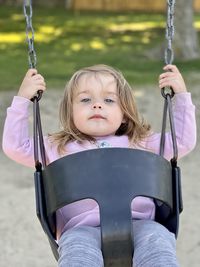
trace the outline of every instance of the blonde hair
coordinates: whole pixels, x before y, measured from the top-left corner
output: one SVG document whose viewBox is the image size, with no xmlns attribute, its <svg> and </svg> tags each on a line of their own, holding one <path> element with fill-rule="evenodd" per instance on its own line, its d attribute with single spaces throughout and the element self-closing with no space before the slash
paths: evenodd
<svg viewBox="0 0 200 267">
<path fill-rule="evenodd" d="M 116 81 L 117 91 L 119 98 L 120 104 L 126 123 L 122 123 L 118 130 L 116 131 L 115 135 L 127 135 L 129 138 L 130 144 L 137 144 L 149 134 L 150 130 L 150 125 L 145 122 L 143 118 L 140 117 L 136 106 L 132 88 L 125 79 L 121 72 L 116 70 L 110 66 L 104 65 L 93 65 L 95 66 L 86 67 L 75 72 L 67 84 L 65 89 L 63 98 L 60 105 L 59 115 L 62 128 L 62 130 L 56 133 L 49 135 L 51 141 L 57 145 L 59 155 L 60 154 L 65 153 L 65 147 L 68 142 L 77 140 L 77 141 L 81 142 L 85 140 L 94 141 L 96 140 L 92 137 L 84 134 L 77 129 L 74 124 L 73 121 L 72 107 L 74 90 L 78 88 L 78 84 L 79 80 L 83 75 L 95 74 L 101 74 L 112 75 Z"/>
</svg>

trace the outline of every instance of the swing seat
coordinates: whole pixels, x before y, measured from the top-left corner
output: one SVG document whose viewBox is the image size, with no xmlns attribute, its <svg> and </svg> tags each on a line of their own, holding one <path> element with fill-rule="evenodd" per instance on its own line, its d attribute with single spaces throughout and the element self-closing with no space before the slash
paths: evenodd
<svg viewBox="0 0 200 267">
<path fill-rule="evenodd" d="M 179 214 L 182 209 L 182 205 L 180 179 L 180 172 L 178 167 L 174 167 L 171 163 L 162 157 L 150 152 L 135 149 L 121 148 L 106 148 L 89 150 L 69 155 L 55 161 L 44 168 L 44 170 L 35 172 L 36 204 L 37 215 L 45 232 L 48 237 L 54 256 L 58 261 L 58 255 L 56 237 L 56 228 L 55 213 L 59 208 L 76 201 L 84 199 L 93 199 L 98 203 L 100 211 L 100 221 L 102 248 L 105 266 L 126 267 L 132 266 L 133 244 L 133 239 L 131 211 L 131 202 L 137 196 L 142 196 L 154 198 L 156 206 L 156 220 L 166 227 L 177 236 L 178 232 L 179 218 Z"/>
</svg>

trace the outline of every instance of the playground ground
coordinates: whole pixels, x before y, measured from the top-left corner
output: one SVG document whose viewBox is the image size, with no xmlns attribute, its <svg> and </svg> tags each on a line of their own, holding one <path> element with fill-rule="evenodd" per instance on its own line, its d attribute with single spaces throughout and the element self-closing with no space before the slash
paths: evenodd
<svg viewBox="0 0 200 267">
<path fill-rule="evenodd" d="M 56 263 L 51 252 L 46 238 L 36 217 L 35 210 L 34 190 L 33 179 L 33 170 L 17 164 L 6 157 L 0 149 L 0 204 L 1 208 L 0 225 L 0 266 L 19 267 L 55 267 Z M 192 93 L 194 102 L 197 108 L 198 142 L 194 151 L 189 155 L 179 161 L 179 164 L 182 170 L 182 183 L 184 206 L 184 210 L 180 219 L 180 229 L 177 244 L 177 253 L 181 267 L 199 267 L 200 257 L 200 222 L 199 218 L 200 210 L 200 194 L 199 190 L 200 186 L 200 170 L 199 166 L 200 160 L 200 146 L 199 139 L 200 117 L 200 108 L 199 85 L 194 85 L 190 90 Z M 141 111 L 153 126 L 155 130 L 159 131 L 161 122 L 162 104 L 162 99 L 156 86 L 150 86 L 145 88 L 135 88 L 137 101 Z M 56 130 L 58 124 L 57 119 L 58 99 L 62 96 L 62 91 L 49 90 L 45 94 L 41 103 L 42 120 L 44 127 L 44 134 Z M 6 108 L 10 105 L 12 97 L 16 92 L 11 91 L 7 92 L 0 92 L 0 137 L 2 134 L 3 124 L 6 112 Z"/>
</svg>

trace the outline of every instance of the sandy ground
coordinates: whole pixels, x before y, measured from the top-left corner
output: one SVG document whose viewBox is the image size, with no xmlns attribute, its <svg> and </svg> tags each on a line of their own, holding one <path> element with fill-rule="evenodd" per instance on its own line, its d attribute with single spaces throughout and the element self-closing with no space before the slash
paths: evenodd
<svg viewBox="0 0 200 267">
<path fill-rule="evenodd" d="M 35 214 L 34 186 L 33 185 L 33 170 L 17 164 L 6 157 L 0 150 L 0 201 L 1 205 L 0 228 L 0 266 L 19 267 L 54 267 L 56 264 L 48 244 L 45 234 L 43 233 Z M 200 185 L 199 155 L 200 150 L 199 133 L 198 134 L 198 143 L 194 151 L 189 155 L 178 162 L 182 170 L 182 179 L 184 206 L 184 210 L 181 216 L 180 229 L 177 245 L 177 252 L 181 267 L 199 267 L 200 257 L 200 221 L 199 217 L 200 211 L 200 195 L 199 191 Z M 153 86 L 145 89 L 145 91 L 140 88 L 136 88 L 137 101 L 141 111 L 157 131 L 160 129 L 162 106 L 162 99 L 158 91 Z M 58 100 L 63 92 L 59 91 L 57 94 L 54 90 L 50 90 L 45 95 L 41 103 L 42 118 L 44 127 L 44 133 L 50 132 L 56 129 L 58 125 L 57 119 Z M 6 109 L 10 104 L 12 97 L 16 92 L 0 92 L 0 135 L 2 136 L 3 121 L 5 117 Z M 197 115 L 198 129 L 200 122 L 200 95 L 198 86 L 193 86 L 192 91 L 194 102 L 197 107 Z"/>
</svg>

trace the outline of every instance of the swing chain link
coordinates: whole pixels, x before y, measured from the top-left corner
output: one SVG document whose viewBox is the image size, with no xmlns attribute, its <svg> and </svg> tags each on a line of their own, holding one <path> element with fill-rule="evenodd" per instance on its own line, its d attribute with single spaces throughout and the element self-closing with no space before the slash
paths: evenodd
<svg viewBox="0 0 200 267">
<path fill-rule="evenodd" d="M 164 52 L 164 56 L 165 62 L 166 65 L 171 64 L 173 63 L 174 57 L 174 52 L 172 47 L 172 43 L 174 36 L 175 31 L 174 24 L 174 16 L 175 4 L 175 0 L 167 0 L 167 17 L 166 30 L 166 34 L 167 46 Z M 174 93 L 171 87 L 164 87 L 166 88 L 162 88 L 161 92 L 162 96 L 166 99 L 166 96 L 169 95 L 172 99 L 174 95 Z"/>
<path fill-rule="evenodd" d="M 29 67 L 31 68 L 35 68 L 36 66 L 37 59 L 36 54 L 34 47 L 34 30 L 32 24 L 32 0 L 24 0 L 24 3 L 23 8 L 24 14 L 26 21 L 26 38 L 28 45 L 28 53 Z"/>
<path fill-rule="evenodd" d="M 174 58 L 174 54 L 172 46 L 172 41 L 174 37 L 174 31 L 175 33 L 174 24 L 174 14 L 175 0 L 168 0 L 167 3 L 167 18 L 166 33 L 167 47 L 165 50 L 165 63 L 166 65 L 174 63 L 173 62 Z"/>
<path fill-rule="evenodd" d="M 23 9 L 26 22 L 26 38 L 28 45 L 28 54 L 29 68 L 36 68 L 37 58 L 36 53 L 34 47 L 34 30 L 32 24 L 32 13 L 33 15 L 32 6 L 32 0 L 24 0 Z M 37 93 L 37 95 L 32 98 L 31 101 L 38 101 L 41 99 L 42 95 L 42 91 L 40 89 Z"/>
</svg>

